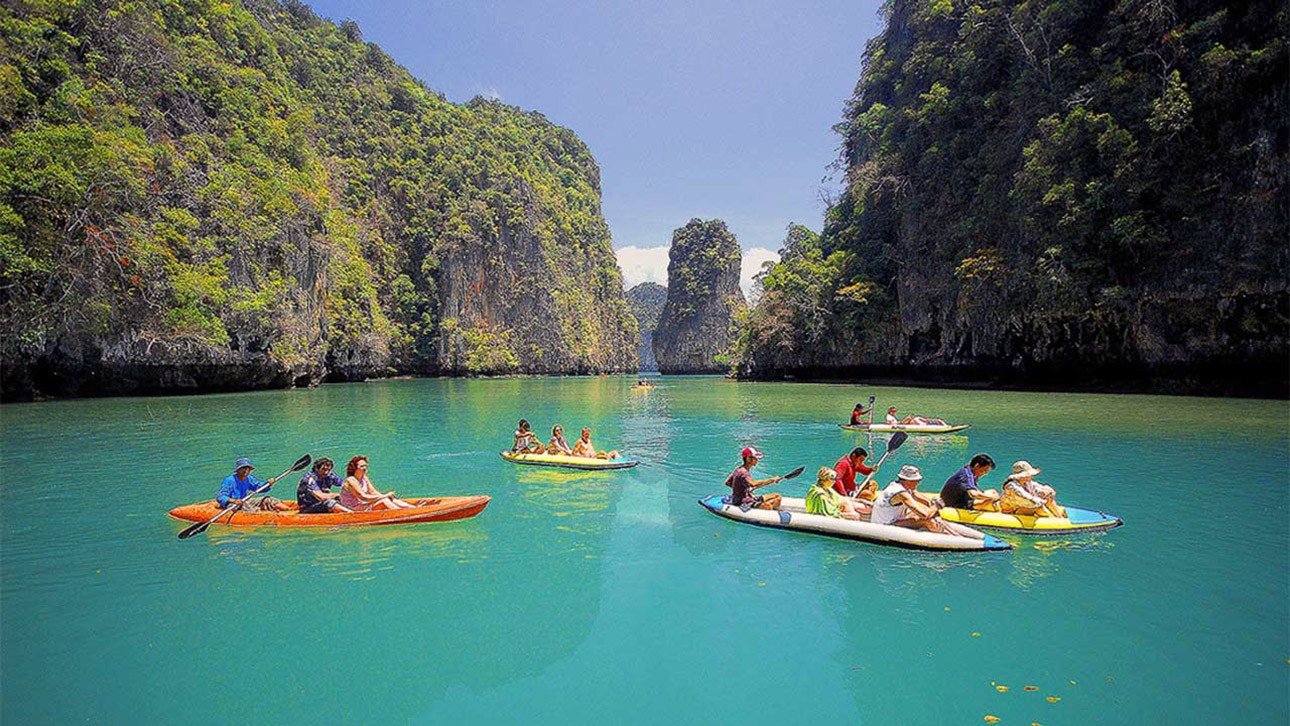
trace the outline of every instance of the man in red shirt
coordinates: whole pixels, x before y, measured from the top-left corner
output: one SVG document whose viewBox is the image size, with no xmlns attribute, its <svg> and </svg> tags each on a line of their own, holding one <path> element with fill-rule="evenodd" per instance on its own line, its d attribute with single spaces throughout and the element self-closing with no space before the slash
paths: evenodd
<svg viewBox="0 0 1290 726">
<path fill-rule="evenodd" d="M 861 447 L 856 447 L 849 454 L 845 455 L 836 462 L 833 468 L 837 471 L 838 477 L 834 484 L 834 489 L 845 496 L 851 497 L 856 496 L 872 501 L 876 492 L 876 485 L 871 483 L 857 491 L 856 474 L 858 473 L 866 477 L 873 473 L 874 469 L 865 465 L 867 457 L 867 451 Z"/>
</svg>

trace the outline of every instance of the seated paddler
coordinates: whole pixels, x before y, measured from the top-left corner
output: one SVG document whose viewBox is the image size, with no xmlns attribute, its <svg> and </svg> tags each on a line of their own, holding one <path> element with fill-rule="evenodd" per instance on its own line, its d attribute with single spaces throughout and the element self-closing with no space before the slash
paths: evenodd
<svg viewBox="0 0 1290 726">
<path fill-rule="evenodd" d="M 290 508 L 286 504 L 275 498 L 266 495 L 257 499 L 251 498 L 253 494 L 262 488 L 266 491 L 276 482 L 276 478 L 271 478 L 266 482 L 258 479 L 251 474 L 255 467 L 249 458 L 243 457 L 236 460 L 234 470 L 229 476 L 224 479 L 217 494 L 216 501 L 220 508 L 240 505 L 242 511 L 282 511 Z"/>
<path fill-rule="evenodd" d="M 334 462 L 325 456 L 313 462 L 312 469 L 301 478 L 297 491 L 297 500 L 298 510 L 301 514 L 344 513 L 353 511 L 339 503 L 340 493 L 331 491 L 332 486 L 338 489 L 342 486 L 342 480 L 333 472 Z"/>
<path fill-rule="evenodd" d="M 817 482 L 808 489 L 805 501 L 806 513 L 850 520 L 859 520 L 860 516 L 856 511 L 850 499 L 840 494 L 835 490 L 834 485 L 837 479 L 837 472 L 829 467 L 821 467 L 817 474 Z"/>
</svg>

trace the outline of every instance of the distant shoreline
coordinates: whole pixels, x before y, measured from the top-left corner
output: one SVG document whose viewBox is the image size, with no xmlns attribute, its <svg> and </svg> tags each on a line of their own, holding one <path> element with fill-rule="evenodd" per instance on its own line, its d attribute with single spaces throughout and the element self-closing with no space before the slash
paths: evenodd
<svg viewBox="0 0 1290 726">
<path fill-rule="evenodd" d="M 724 376 L 725 380 L 743 383 L 806 383 L 826 385 L 901 387 L 929 389 L 1067 393 L 1090 393 L 1116 395 L 1163 395 L 1185 397 L 1290 401 L 1290 379 L 1279 381 L 1254 381 L 1222 388 L 1200 381 L 1163 378 L 1109 380 L 1093 379 L 1082 382 L 979 377 L 939 378 L 872 374 L 868 375 L 843 375 L 835 372 L 816 375 Z M 223 387 L 165 390 L 122 390 L 81 395 L 41 395 L 26 399 L 0 400 L 0 406 L 14 404 L 116 398 L 160 398 L 271 391 L 301 390 L 330 385 L 393 381 L 447 379 L 476 380 L 494 380 L 532 378 L 648 377 L 664 381 L 670 377 L 695 376 L 722 378 L 720 373 L 663 374 L 657 371 L 556 374 L 544 373 L 518 373 L 491 375 L 438 375 L 401 373 L 358 380 L 329 380 L 307 385 Z"/>
<path fill-rule="evenodd" d="M 746 382 L 789 382 L 885 386 L 936 389 L 1068 393 L 1093 393 L 1127 395 L 1162 395 L 1187 397 L 1271 400 L 1290 400 L 1290 377 L 1279 380 L 1255 377 L 1245 381 L 1217 380 L 1194 377 L 1161 375 L 1114 378 L 1090 377 L 1083 380 L 1057 380 L 1047 377 L 1027 377 L 1015 375 L 957 375 L 939 370 L 935 375 L 921 376 L 895 375 L 887 373 L 861 374 L 847 374 L 835 372 L 739 376 L 735 379 Z"/>
</svg>

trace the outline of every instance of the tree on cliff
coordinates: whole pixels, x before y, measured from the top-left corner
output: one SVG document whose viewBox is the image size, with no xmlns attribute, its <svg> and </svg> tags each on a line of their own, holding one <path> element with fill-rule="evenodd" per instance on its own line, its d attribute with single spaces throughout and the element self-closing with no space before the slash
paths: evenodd
<svg viewBox="0 0 1290 726">
<path fill-rule="evenodd" d="M 736 240 L 723 221 L 692 219 L 684 226 L 675 230 L 669 252 L 667 298 L 654 335 L 654 351 L 661 373 L 695 373 L 724 371 L 728 366 L 724 358 L 732 340 L 732 319 L 746 304 L 739 286 L 741 251 Z"/>
<path fill-rule="evenodd" d="M 1262 378 L 1285 390 L 1290 224 L 1290 93 L 1287 89 L 1287 5 L 1273 2 L 1138 3 L 1125 0 L 1008 0 L 992 3 L 898 0 L 887 7 L 887 28 L 866 47 L 863 72 L 841 124 L 846 190 L 828 212 L 820 240 L 798 245 L 807 253 L 787 256 L 766 279 L 814 278 L 826 288 L 799 291 L 784 283 L 763 301 L 739 360 L 742 371 L 762 376 L 804 371 L 972 371 L 1061 381 L 1148 376 L 1229 385 Z M 826 330 L 799 324 L 807 310 L 827 309 Z"/>
<path fill-rule="evenodd" d="M 81 0 L 63 3 L 32 2 L 0 8 L 0 351 L 4 395 L 276 386 L 331 377 L 356 378 L 393 372 L 585 372 L 634 368 L 636 335 L 600 208 L 599 169 L 577 136 L 536 114 L 482 99 L 450 104 L 362 38 L 355 23 L 334 26 L 297 1 L 250 0 L 211 4 Z"/>
</svg>

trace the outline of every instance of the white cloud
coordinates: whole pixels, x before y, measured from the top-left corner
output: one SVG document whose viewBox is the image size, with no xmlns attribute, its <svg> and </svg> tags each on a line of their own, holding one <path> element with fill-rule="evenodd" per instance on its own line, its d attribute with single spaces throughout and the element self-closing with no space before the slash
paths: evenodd
<svg viewBox="0 0 1290 726">
<path fill-rule="evenodd" d="M 645 248 L 632 246 L 616 249 L 619 268 L 622 270 L 625 289 L 629 289 L 643 282 L 653 282 L 666 286 L 667 282 L 668 246 L 649 247 Z"/>
<path fill-rule="evenodd" d="M 618 263 L 623 275 L 624 287 L 629 289 L 643 282 L 653 282 L 667 286 L 668 246 L 648 247 L 627 246 L 616 250 Z M 743 249 L 740 279 L 740 285 L 746 297 L 751 297 L 753 277 L 761 271 L 764 262 L 778 260 L 776 251 L 764 248 Z"/>
<path fill-rule="evenodd" d="M 752 248 L 743 251 L 741 270 L 741 286 L 745 295 L 752 302 L 753 277 L 761 272 L 763 264 L 768 261 L 778 261 L 778 255 L 775 251 L 764 248 Z"/>
</svg>

